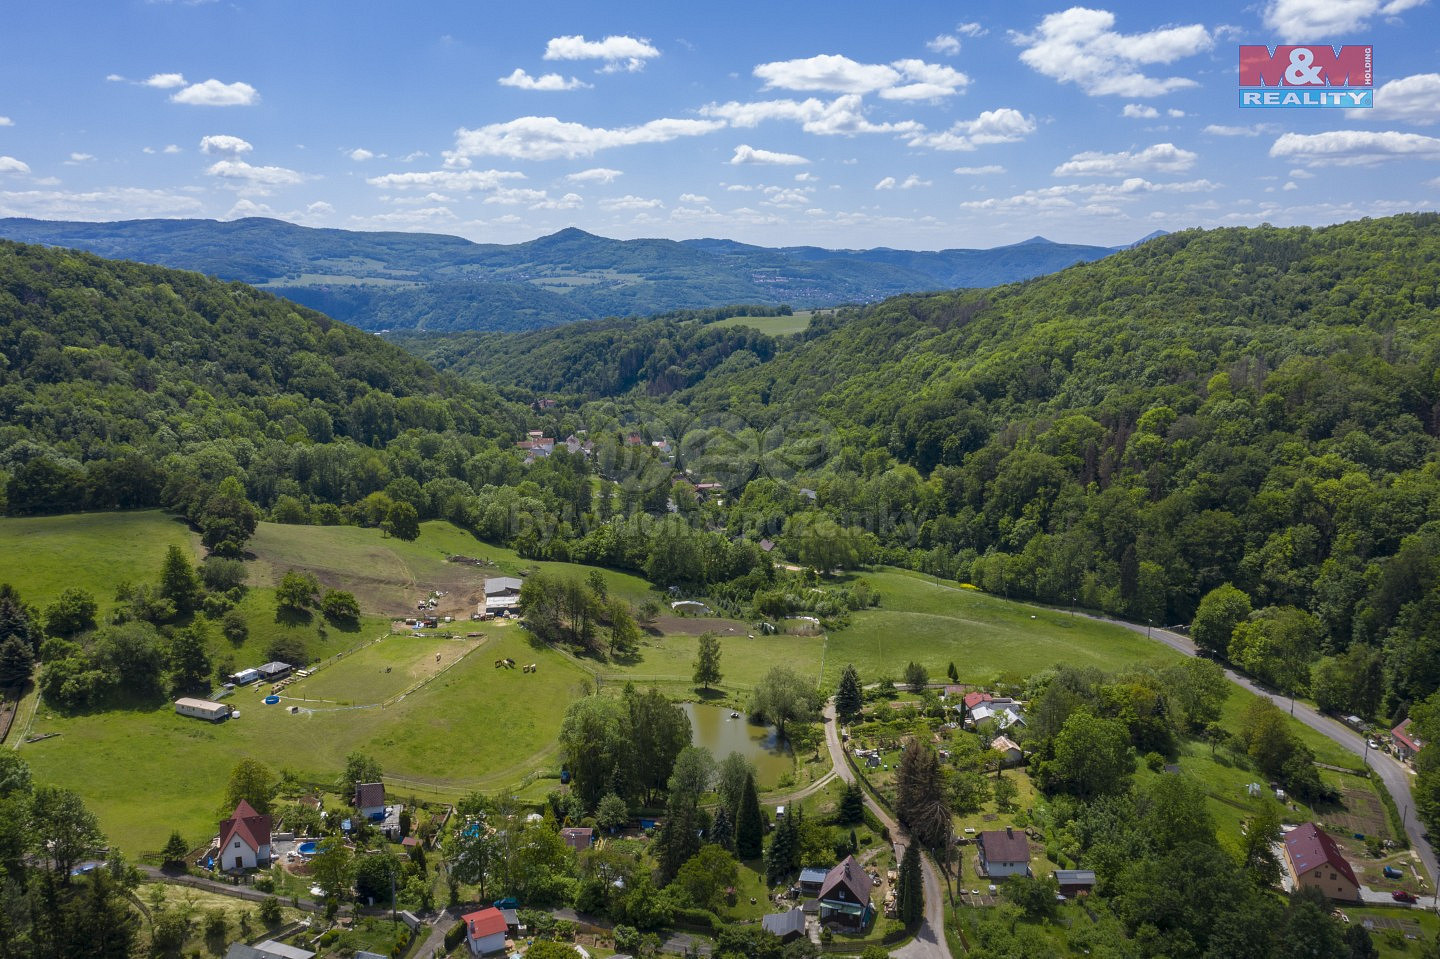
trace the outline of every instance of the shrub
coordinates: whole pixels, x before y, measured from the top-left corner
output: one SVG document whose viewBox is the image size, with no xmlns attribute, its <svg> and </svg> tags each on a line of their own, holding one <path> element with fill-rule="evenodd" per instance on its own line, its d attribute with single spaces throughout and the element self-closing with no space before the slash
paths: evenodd
<svg viewBox="0 0 1440 959">
<path fill-rule="evenodd" d="M 459 922 L 450 929 L 446 934 L 444 940 L 444 945 L 447 952 L 456 948 L 465 939 L 466 933 L 466 926 L 464 922 Z"/>
<path fill-rule="evenodd" d="M 282 913 L 280 901 L 275 896 L 267 896 L 259 905 L 259 917 L 266 926 L 277 926 L 282 920 Z"/>
</svg>

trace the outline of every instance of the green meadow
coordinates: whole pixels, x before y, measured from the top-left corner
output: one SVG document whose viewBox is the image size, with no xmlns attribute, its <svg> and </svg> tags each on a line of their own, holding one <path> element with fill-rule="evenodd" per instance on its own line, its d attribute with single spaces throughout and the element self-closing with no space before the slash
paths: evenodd
<svg viewBox="0 0 1440 959">
<path fill-rule="evenodd" d="M 748 327 L 772 336 L 788 336 L 805 331 L 809 327 L 814 311 L 796 311 L 793 315 L 764 317 L 739 316 L 729 317 L 712 324 L 717 327 Z"/>
</svg>

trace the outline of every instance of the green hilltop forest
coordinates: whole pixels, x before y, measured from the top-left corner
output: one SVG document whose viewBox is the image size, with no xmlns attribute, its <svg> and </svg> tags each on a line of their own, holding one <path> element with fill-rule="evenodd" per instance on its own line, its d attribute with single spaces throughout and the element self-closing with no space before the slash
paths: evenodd
<svg viewBox="0 0 1440 959">
<path fill-rule="evenodd" d="M 560 395 L 565 401 L 545 421 L 557 433 L 612 415 L 679 439 L 720 414 L 751 429 L 753 457 L 719 476 L 736 489 L 721 513 L 730 532 L 770 536 L 792 551 L 809 513 L 849 532 L 862 556 L 971 581 L 993 592 L 1068 606 L 1073 602 L 1158 625 L 1196 622 L 1198 636 L 1269 682 L 1313 691 L 1335 709 L 1397 714 L 1440 687 L 1439 523 L 1440 337 L 1436 327 L 1440 217 L 1417 214 L 1323 228 L 1190 230 L 1038 280 L 985 290 L 899 297 L 817 320 L 799 337 L 727 339 L 696 321 L 672 317 L 633 324 L 585 324 L 513 338 L 485 339 L 468 358 L 452 339 L 434 347 L 437 362 Z M 1205 597 L 1228 582 L 1260 623 L 1234 651 L 1197 613 Z M 811 418 L 786 457 L 784 427 L 801 415 Z"/>
</svg>

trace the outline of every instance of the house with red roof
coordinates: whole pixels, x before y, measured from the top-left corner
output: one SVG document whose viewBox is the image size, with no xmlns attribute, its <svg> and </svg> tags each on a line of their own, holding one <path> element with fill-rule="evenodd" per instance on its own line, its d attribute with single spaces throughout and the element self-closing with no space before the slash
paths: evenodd
<svg viewBox="0 0 1440 959">
<path fill-rule="evenodd" d="M 1357 902 L 1361 900 L 1360 885 L 1351 866 L 1344 857 L 1334 839 L 1313 823 L 1299 825 L 1284 835 L 1286 866 L 1296 886 L 1316 889 L 1330 899 Z"/>
<path fill-rule="evenodd" d="M 1396 753 L 1401 760 L 1406 761 L 1412 760 L 1425 745 L 1424 741 L 1415 736 L 1411 730 L 1411 720 L 1408 718 L 1391 730 L 1391 736 Z"/>
<path fill-rule="evenodd" d="M 462 916 L 462 921 L 465 925 L 467 944 L 472 954 L 477 956 L 504 951 L 507 928 L 505 916 L 499 908 L 490 907 Z"/>
<path fill-rule="evenodd" d="M 216 863 L 216 868 L 221 871 L 253 869 L 269 863 L 271 856 L 271 816 L 260 814 L 242 798 L 231 817 L 221 822 Z"/>
<path fill-rule="evenodd" d="M 577 852 L 591 848 L 594 842 L 594 830 L 590 827 L 569 827 L 561 830 L 561 836 L 566 845 Z"/>
</svg>

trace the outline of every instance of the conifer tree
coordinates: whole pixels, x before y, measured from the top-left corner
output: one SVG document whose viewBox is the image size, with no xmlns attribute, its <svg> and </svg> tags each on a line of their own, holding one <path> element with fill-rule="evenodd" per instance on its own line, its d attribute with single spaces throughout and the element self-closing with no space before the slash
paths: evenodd
<svg viewBox="0 0 1440 959">
<path fill-rule="evenodd" d="M 743 860 L 751 860 L 761 858 L 763 846 L 763 824 L 753 775 L 747 775 L 738 810 L 735 831 L 736 855 Z"/>
<path fill-rule="evenodd" d="M 859 714 L 863 705 L 863 695 L 857 670 L 853 664 L 847 664 L 842 673 L 835 698 L 836 711 L 840 718 L 847 720 Z"/>
</svg>

